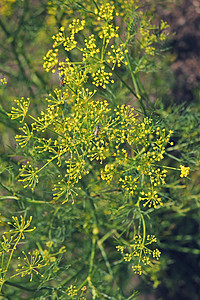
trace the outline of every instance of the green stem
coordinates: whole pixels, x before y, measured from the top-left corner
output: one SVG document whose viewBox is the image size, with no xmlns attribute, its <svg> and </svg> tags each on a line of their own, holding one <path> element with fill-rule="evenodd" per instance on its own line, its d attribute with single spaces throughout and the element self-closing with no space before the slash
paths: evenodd
<svg viewBox="0 0 200 300">
<path fill-rule="evenodd" d="M 116 230 L 114 229 L 110 231 L 105 234 L 99 241 L 101 244 L 113 234 L 117 233 L 116 232 Z"/>
<path fill-rule="evenodd" d="M 131 74 L 132 79 L 134 87 L 136 92 L 136 96 L 138 99 L 139 101 L 141 98 L 140 93 L 138 88 L 136 80 L 133 72 L 132 69 L 130 61 L 128 54 L 126 54 L 126 58 L 128 63 L 129 70 Z"/>
<path fill-rule="evenodd" d="M 99 12 L 99 10 L 98 6 L 95 0 L 92 0 L 92 1 L 96 7 Z"/>
<path fill-rule="evenodd" d="M 176 245 L 176 246 L 163 243 L 160 243 L 159 241 L 158 246 L 163 248 L 168 249 L 175 251 L 186 253 L 191 253 L 197 255 L 199 255 L 200 253 L 200 249 L 195 248 L 191 248 L 179 246 Z"/>
<path fill-rule="evenodd" d="M 74 278 L 78 278 L 79 273 L 82 273 L 83 269 L 84 271 L 84 267 L 85 266 L 81 267 L 78 271 L 68 278 L 67 278 L 60 283 L 58 287 L 59 288 L 60 288 L 65 285 L 69 282 Z M 87 278 L 86 278 L 83 285 L 85 284 L 85 283 L 87 280 Z M 82 285 L 81 285 L 80 290 L 82 286 Z"/>
<path fill-rule="evenodd" d="M 92 277 L 93 268 L 94 264 L 94 260 L 96 247 L 97 236 L 95 235 L 93 235 L 92 240 L 92 247 L 91 254 L 90 258 L 89 271 L 87 279 L 89 285 L 92 291 L 92 299 L 96 299 L 96 290 L 93 284 L 92 283 L 91 279 Z"/>
<path fill-rule="evenodd" d="M 15 283 L 9 282 L 11 281 L 6 281 L 5 284 L 8 285 L 18 288 L 22 290 L 33 292 L 34 292 L 37 290 L 29 288 L 28 288 Z"/>
<path fill-rule="evenodd" d="M 49 161 L 34 173 L 36 174 L 38 173 L 43 169 L 50 163 L 59 156 L 57 155 L 53 157 L 49 160 L 47 160 Z"/>
<path fill-rule="evenodd" d="M 101 241 L 99 240 L 97 243 L 98 246 L 100 250 L 105 261 L 105 263 L 107 267 L 108 271 L 113 278 L 113 273 L 109 262 L 105 251 Z"/>
<path fill-rule="evenodd" d="M 143 215 L 141 214 L 142 223 L 143 227 L 143 239 L 142 244 L 144 247 L 146 236 L 146 226 Z"/>
<path fill-rule="evenodd" d="M 200 139 L 197 139 L 193 141 L 188 142 L 190 143 L 186 142 L 179 145 L 180 144 L 178 144 L 172 147 L 167 148 L 167 152 L 170 151 L 179 150 L 179 152 L 181 148 L 188 147 L 190 145 L 191 147 L 191 144 L 198 143 L 200 142 Z"/>
<path fill-rule="evenodd" d="M 180 171 L 181 169 L 173 167 L 164 166 L 158 165 L 155 164 L 154 166 L 161 168 L 173 170 L 179 171 L 178 170 Z"/>
<path fill-rule="evenodd" d="M 4 271 L 4 274 L 2 280 L 5 281 L 5 278 L 10 264 L 13 254 L 16 249 L 16 247 L 19 242 L 21 238 L 22 234 L 20 233 L 13 247 L 8 260 L 6 267 Z"/>
<path fill-rule="evenodd" d="M 174 160 L 178 161 L 179 163 L 181 160 L 174 156 L 166 152 L 165 151 L 165 155 L 173 159 Z"/>
<path fill-rule="evenodd" d="M 91 278 L 93 267 L 94 263 L 94 259 L 96 247 L 96 243 L 97 239 L 96 235 L 93 235 L 92 240 L 92 247 L 90 259 L 89 270 L 89 277 Z"/>
<path fill-rule="evenodd" d="M 150 101 L 149 97 L 144 88 L 141 81 L 140 76 L 137 76 L 137 82 L 139 87 L 141 91 L 143 96 L 144 96 L 147 101 L 147 103 L 148 103 L 150 107 L 154 108 L 154 106 L 152 102 Z M 138 75 L 140 74 L 138 73 L 137 73 Z"/>
<path fill-rule="evenodd" d="M 27 202 L 35 204 L 49 204 L 49 202 L 47 202 L 40 200 L 34 200 L 27 198 L 23 198 L 23 200 L 25 200 Z M 19 201 L 23 201 L 18 197 L 14 196 L 2 196 L 1 198 L 0 196 L 0 200 L 5 200 L 9 199 L 9 200 L 11 199 Z"/>
<path fill-rule="evenodd" d="M 32 115 L 28 114 L 28 118 L 29 117 L 35 121 L 37 123 L 41 125 L 43 125 L 43 123 L 42 123 L 33 117 Z M 54 131 L 48 127 L 47 128 L 48 130 L 59 136 L 63 138 L 66 138 L 64 136 Z"/>
<path fill-rule="evenodd" d="M 20 285 L 19 284 L 8 281 L 5 281 L 5 284 L 8 285 L 18 288 L 25 291 L 36 292 L 37 290 L 35 289 L 28 288 Z M 41 287 L 40 289 L 39 287 L 38 291 L 45 289 L 52 290 L 54 289 L 51 287 Z"/>
<path fill-rule="evenodd" d="M 129 91 L 137 98 L 137 96 L 135 92 L 133 90 L 121 77 L 118 73 L 118 71 L 117 73 L 114 69 L 113 71 L 112 69 L 105 61 L 104 63 L 109 69 L 115 73 L 115 74 L 120 80 L 124 85 L 125 86 L 126 86 Z"/>
<path fill-rule="evenodd" d="M 131 76 L 133 83 L 136 93 L 136 96 L 139 101 L 139 104 L 145 116 L 147 115 L 145 107 L 142 101 L 141 97 L 137 83 L 137 82 L 132 69 L 131 64 L 128 53 L 126 53 L 126 57 L 130 73 L 131 73 Z"/>
</svg>

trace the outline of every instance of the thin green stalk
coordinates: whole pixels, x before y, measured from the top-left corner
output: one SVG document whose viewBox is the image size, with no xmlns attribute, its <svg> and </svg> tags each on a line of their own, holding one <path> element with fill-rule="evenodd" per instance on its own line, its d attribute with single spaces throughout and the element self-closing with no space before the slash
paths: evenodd
<svg viewBox="0 0 200 300">
<path fill-rule="evenodd" d="M 34 287 L 34 289 L 28 288 L 26 287 L 13 282 L 7 281 L 5 281 L 5 284 L 8 285 L 18 288 L 25 291 L 35 292 L 37 291 Z M 48 290 L 52 290 L 55 288 L 51 287 L 41 287 L 38 291 L 42 290 L 46 289 Z"/>
<path fill-rule="evenodd" d="M 8 260 L 6 268 L 6 273 L 8 269 L 12 258 L 13 254 L 16 249 L 16 247 L 19 242 L 21 238 L 22 234 L 20 233 L 16 241 L 10 254 L 9 260 Z"/>
<path fill-rule="evenodd" d="M 194 248 L 185 247 L 174 245 L 176 244 L 172 245 L 171 245 L 163 243 L 158 242 L 159 247 L 166 248 L 164 249 L 169 249 L 175 251 L 186 253 L 191 253 L 197 255 L 199 255 L 200 253 L 200 249 Z"/>
<path fill-rule="evenodd" d="M 1 265 L 1 270 L 3 270 L 4 261 L 5 251 L 2 252 Z"/>
<path fill-rule="evenodd" d="M 167 152 L 177 150 L 181 151 L 179 150 L 185 147 L 188 147 L 190 145 L 191 147 L 191 144 L 199 143 L 200 141 L 199 137 L 198 139 L 197 139 L 193 141 L 190 140 L 189 143 L 187 142 L 180 144 L 178 144 L 174 146 L 170 147 L 166 149 Z"/>
<path fill-rule="evenodd" d="M 146 226 L 143 215 L 141 214 L 142 223 L 143 227 L 143 239 L 142 244 L 144 247 L 146 236 Z"/>
<path fill-rule="evenodd" d="M 92 0 L 92 1 L 96 7 L 99 12 L 99 10 L 98 6 L 95 0 Z"/>
<path fill-rule="evenodd" d="M 137 82 L 139 87 L 141 91 L 143 96 L 145 96 L 146 99 L 149 105 L 153 108 L 154 108 L 153 104 L 150 100 L 149 97 L 144 88 L 141 81 L 140 76 L 137 76 Z M 140 74 L 138 73 L 137 73 L 138 75 Z"/>
<path fill-rule="evenodd" d="M 38 173 L 48 165 L 59 156 L 57 155 L 53 157 L 49 160 L 47 160 L 49 161 L 45 164 L 39 169 L 35 172 L 37 174 Z"/>
<path fill-rule="evenodd" d="M 126 58 L 128 63 L 129 71 L 130 71 L 133 83 L 136 93 L 136 98 L 137 96 L 138 100 L 141 100 L 141 96 L 139 91 L 137 83 L 133 72 L 132 69 L 130 61 L 128 54 L 126 54 Z"/>
<path fill-rule="evenodd" d="M 108 271 L 113 278 L 113 273 L 109 262 L 105 251 L 101 241 L 99 240 L 97 243 L 98 246 L 100 250 L 105 261 L 105 263 L 107 267 Z"/>
<path fill-rule="evenodd" d="M 5 284 L 8 285 L 18 288 L 25 291 L 34 292 L 37 290 L 29 288 L 28 288 L 15 283 L 9 281 L 5 281 Z"/>
<path fill-rule="evenodd" d="M 93 235 L 92 240 L 92 247 L 90 259 L 89 270 L 89 277 L 91 278 L 92 273 L 94 264 L 94 259 L 96 247 L 96 243 L 97 239 L 96 235 Z"/>
<path fill-rule="evenodd" d="M 33 200 L 28 198 L 24 198 L 23 196 L 23 202 L 24 201 L 35 204 L 48 204 L 50 203 L 45 201 L 39 200 Z M 0 196 L 0 200 L 6 200 L 10 199 L 9 200 L 11 199 L 19 201 L 22 201 L 22 199 L 18 198 L 20 197 L 12 196 Z"/>
<path fill-rule="evenodd" d="M 176 157 L 166 152 L 165 151 L 165 155 L 173 159 L 174 160 L 178 161 L 179 162 L 182 160 L 180 159 L 179 159 Z"/>
<path fill-rule="evenodd" d="M 116 230 L 114 229 L 110 231 L 105 234 L 99 241 L 101 244 L 112 235 L 116 233 Z"/>
<path fill-rule="evenodd" d="M 65 285 L 69 282 L 74 278 L 77 278 L 77 275 L 81 273 L 84 269 L 84 266 L 82 266 L 78 271 L 68 278 L 67 278 L 60 283 L 58 287 L 59 288 Z M 87 277 L 84 282 L 84 284 L 87 280 Z"/>
<path fill-rule="evenodd" d="M 35 121 L 37 123 L 41 125 L 43 125 L 43 123 L 42 123 L 33 117 L 32 115 L 28 114 L 28 118 L 29 117 Z M 48 130 L 61 137 L 64 138 L 64 136 L 54 131 L 48 127 L 47 128 Z"/>
<path fill-rule="evenodd" d="M 93 268 L 94 264 L 94 260 L 96 247 L 97 236 L 95 235 L 93 235 L 92 240 L 92 247 L 89 266 L 89 271 L 87 279 L 89 285 L 92 291 L 92 299 L 96 299 L 96 290 L 93 284 L 92 283 L 91 279 L 92 277 Z"/>
<path fill-rule="evenodd" d="M 137 82 L 134 75 L 131 65 L 128 53 L 126 53 L 126 57 L 130 73 L 131 73 L 131 76 L 133 83 L 136 93 L 136 96 L 139 101 L 139 104 L 145 116 L 147 115 L 145 107 L 142 101 L 140 93 L 138 87 Z"/>
<path fill-rule="evenodd" d="M 2 265 L 3 275 L 1 281 L 5 283 L 6 279 L 5 280 L 7 273 L 8 269 L 10 265 L 11 260 L 14 252 L 16 249 L 16 247 L 19 242 L 21 238 L 22 234 L 20 233 L 10 253 L 10 254 L 5 270 L 3 267 L 3 262 L 4 254 L 2 257 Z M 4 285 L 1 285 L 0 290 L 1 291 L 3 286 Z"/>
<path fill-rule="evenodd" d="M 126 86 L 129 91 L 137 98 L 137 96 L 135 92 L 133 90 L 121 77 L 118 73 L 118 71 L 117 73 L 114 69 L 113 71 L 112 69 L 108 64 L 104 62 L 104 63 L 110 70 L 114 72 L 114 73 L 120 80 L 124 85 L 125 86 Z"/>
</svg>

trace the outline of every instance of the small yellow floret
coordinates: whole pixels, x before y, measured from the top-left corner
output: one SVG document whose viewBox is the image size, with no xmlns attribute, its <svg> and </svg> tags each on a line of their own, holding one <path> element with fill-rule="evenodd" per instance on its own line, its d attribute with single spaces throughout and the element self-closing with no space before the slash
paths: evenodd
<svg viewBox="0 0 200 300">
<path fill-rule="evenodd" d="M 189 174 L 190 167 L 186 167 L 182 165 L 180 165 L 180 168 L 181 172 L 180 177 L 187 177 Z"/>
</svg>

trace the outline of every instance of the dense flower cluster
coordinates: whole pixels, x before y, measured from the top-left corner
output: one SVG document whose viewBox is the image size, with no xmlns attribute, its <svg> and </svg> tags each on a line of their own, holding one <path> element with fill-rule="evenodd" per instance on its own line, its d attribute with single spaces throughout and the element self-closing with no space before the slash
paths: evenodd
<svg viewBox="0 0 200 300">
<path fill-rule="evenodd" d="M 94 11 L 97 16 L 98 14 L 98 18 L 96 19 L 100 20 L 101 18 L 107 21 L 112 21 L 113 19 L 113 13 L 115 8 L 114 5 L 110 5 L 110 3 L 106 3 L 105 5 L 100 6 L 100 8 L 99 9 L 95 9 L 95 11 Z"/>
<path fill-rule="evenodd" d="M 74 19 L 67 30 L 62 26 L 57 34 L 53 36 L 54 43 L 52 49 L 48 51 L 45 57 L 43 66 L 45 70 L 59 73 L 61 89 L 57 88 L 46 99 L 46 109 L 42 110 L 38 118 L 28 113 L 30 99 L 16 100 L 18 108 L 12 108 L 10 115 L 13 120 L 19 118 L 22 123 L 27 116 L 34 122 L 24 124 L 21 128 L 22 134 L 16 136 L 16 140 L 22 149 L 29 147 L 29 153 L 34 153 L 34 157 L 26 159 L 20 170 L 20 180 L 25 186 L 35 190 L 45 172 L 51 172 L 53 177 L 51 189 L 53 197 L 52 203 L 58 202 L 65 203 L 70 201 L 75 204 L 77 199 L 82 199 L 82 195 L 87 194 L 84 182 L 91 183 L 98 182 L 97 190 L 101 193 L 101 187 L 116 191 L 120 198 L 120 205 L 114 200 L 112 205 L 116 208 L 116 215 L 127 203 L 137 209 L 152 209 L 162 205 L 161 194 L 161 189 L 165 182 L 167 171 L 161 166 L 160 161 L 164 158 L 165 148 L 170 139 L 172 132 L 167 133 L 165 129 L 154 124 L 152 119 L 147 117 L 136 114 L 134 108 L 130 105 L 118 105 L 113 109 L 107 100 L 99 100 L 97 91 L 90 87 L 93 85 L 105 89 L 109 84 L 114 82 L 113 76 L 116 66 L 127 65 L 132 77 L 136 97 L 142 101 L 134 74 L 137 70 L 132 69 L 127 47 L 130 37 L 124 43 L 118 32 L 119 28 L 115 26 L 115 17 L 119 15 L 119 8 L 115 8 L 112 3 L 104 2 L 93 14 L 96 24 L 96 30 L 87 36 L 79 34 L 86 26 L 85 20 Z M 126 261 L 134 262 L 133 271 L 141 275 L 143 266 L 150 264 L 153 258 L 158 259 L 160 254 L 159 250 L 150 250 L 147 246 L 156 241 L 155 236 L 146 236 L 144 219 L 142 213 L 138 213 L 143 223 L 143 235 L 135 235 L 131 244 L 119 247 Z M 146 18 L 141 12 L 137 12 L 136 17 L 141 16 L 140 31 L 137 37 L 139 46 L 147 55 L 152 55 L 155 50 L 153 45 L 158 42 L 155 32 L 156 28 L 150 26 Z M 67 51 L 67 57 L 61 60 L 59 59 L 60 47 Z M 42 258 L 36 255 L 33 259 L 38 265 L 42 264 Z M 76 292 L 73 286 L 66 292 L 70 294 Z M 72 50 L 78 57 L 77 61 L 73 61 Z M 123 5 L 129 10 L 129 1 L 125 1 Z M 161 26 L 164 30 L 167 25 L 163 22 Z M 30 270 L 25 268 L 25 273 L 29 274 Z M 141 69 L 139 62 L 136 68 Z M 95 224 L 96 232 L 100 231 Z M 110 212 L 105 208 L 105 214 Z M 25 260 L 28 262 L 28 255 Z M 93 33 L 97 31 L 97 36 Z M 138 57 L 140 59 L 141 51 Z"/>
<path fill-rule="evenodd" d="M 18 257 L 18 258 L 21 262 L 22 263 L 18 264 L 18 268 L 15 270 L 22 276 L 20 277 L 24 277 L 26 275 L 30 275 L 30 281 L 32 281 L 34 273 L 38 275 L 43 276 L 38 270 L 46 266 L 48 262 L 47 262 L 45 258 L 44 258 L 40 255 L 38 250 L 36 250 L 32 253 L 30 252 L 29 251 L 28 256 L 23 250 L 22 253 L 24 256 L 24 258 Z"/>
<path fill-rule="evenodd" d="M 25 187 L 29 186 L 34 189 L 39 180 L 39 176 L 42 170 L 46 168 L 54 161 L 57 161 L 58 167 L 64 167 L 59 175 L 58 180 L 54 187 L 54 199 L 63 198 L 63 201 L 67 201 L 73 194 L 77 195 L 76 189 L 79 188 L 78 184 L 83 176 L 87 176 L 90 172 L 90 165 L 93 160 L 99 161 L 101 178 L 110 184 L 114 178 L 115 182 L 123 189 L 125 193 L 131 196 L 140 194 L 139 200 L 144 202 L 144 206 L 156 206 L 162 203 L 160 197 L 158 197 L 159 187 L 165 184 L 166 171 L 155 167 L 155 163 L 163 159 L 166 144 L 169 140 L 171 133 L 167 134 L 157 126 L 155 129 L 151 119 L 145 118 L 142 122 L 136 115 L 132 107 L 123 105 L 117 107 L 112 114 L 111 109 L 107 101 L 94 101 L 95 91 L 89 93 L 89 90 L 82 88 L 77 94 L 72 95 L 70 100 L 70 93 L 67 88 L 64 95 L 55 90 L 55 96 L 49 95 L 48 104 L 46 111 L 42 111 L 38 118 L 33 118 L 32 129 L 26 124 L 21 128 L 23 135 L 17 135 L 16 139 L 21 147 L 25 147 L 29 143 L 38 136 L 34 143 L 34 150 L 37 154 L 39 159 L 40 154 L 48 153 L 46 161 L 42 166 L 33 167 L 30 162 L 25 163 L 20 170 L 21 181 L 25 183 Z M 58 136 L 54 138 L 41 138 L 40 132 L 51 131 Z M 99 135 L 94 135 L 95 129 L 98 124 L 101 124 Z M 146 183 L 141 192 L 141 181 Z M 62 114 L 64 106 L 67 114 Z M 14 108 L 13 113 L 16 118 Z M 21 115 L 19 112 L 19 119 Z"/>
<path fill-rule="evenodd" d="M 33 231 L 37 228 L 36 227 L 32 228 L 29 228 L 31 224 L 32 219 L 32 215 L 27 222 L 22 215 L 20 218 L 12 216 L 12 222 L 7 222 L 7 223 L 11 228 L 8 232 L 4 232 L 0 241 L 0 254 L 1 258 L 0 279 L 0 293 L 2 290 L 2 286 L 3 288 L 4 283 L 10 279 L 20 275 L 23 276 L 22 272 L 20 270 L 16 269 L 16 273 L 14 275 L 10 275 L 10 267 L 13 256 L 15 251 L 17 251 L 17 247 L 19 243 L 22 239 L 25 239 L 25 234 Z M 38 265 L 37 266 L 37 271 L 33 270 L 29 267 L 29 274 L 30 274 L 34 271 L 38 272 L 39 274 L 38 269 L 42 266 Z M 26 255 L 24 251 L 25 257 Z"/>
<path fill-rule="evenodd" d="M 182 165 L 180 165 L 181 173 L 180 177 L 187 177 L 189 174 L 190 167 L 186 167 Z"/>
<path fill-rule="evenodd" d="M 58 61 L 58 49 L 55 49 L 53 52 L 53 49 L 50 49 L 47 53 L 45 57 L 43 58 L 45 62 L 44 62 L 43 66 L 46 70 L 47 71 L 48 71 L 53 68 L 53 67 L 57 65 Z M 55 70 L 51 71 L 54 72 L 55 72 Z"/>
<path fill-rule="evenodd" d="M 170 26 L 165 22 L 162 20 L 161 21 L 160 27 L 158 28 L 154 25 L 151 24 L 146 16 L 143 16 L 143 18 L 140 25 L 140 36 L 141 34 L 140 43 L 141 49 L 143 49 L 148 55 L 153 56 L 155 55 L 156 47 L 154 46 L 160 42 L 161 41 L 162 42 L 166 40 L 168 35 L 168 33 L 164 30 Z"/>
<path fill-rule="evenodd" d="M 97 39 L 92 33 L 88 38 L 84 40 L 84 44 L 80 48 L 77 43 L 76 35 L 79 31 L 83 30 L 85 25 L 85 20 L 74 19 L 68 28 L 69 36 L 66 36 L 64 27 L 61 27 L 58 34 L 52 37 L 54 41 L 53 49 L 49 50 L 44 58 L 44 62 L 43 66 L 45 70 L 55 72 L 55 68 L 57 65 L 61 75 L 63 75 L 65 84 L 74 88 L 74 81 L 77 82 L 77 88 L 91 75 L 93 79 L 92 83 L 96 86 L 100 86 L 105 89 L 107 84 L 115 82 L 111 78 L 112 74 L 106 64 L 106 62 L 113 71 L 117 63 L 118 67 L 120 67 L 122 63 L 128 64 L 125 60 L 125 54 L 128 51 L 124 48 L 124 44 L 118 42 L 116 46 L 111 42 L 113 38 L 119 38 L 117 31 L 118 27 L 113 24 L 114 13 L 114 7 L 107 3 L 107 4 L 101 6 L 99 11 L 95 11 L 97 22 L 100 22 L 101 26 L 99 32 L 99 36 L 102 41 L 101 51 L 97 44 Z M 58 54 L 60 45 L 62 45 L 66 51 L 71 51 L 75 48 L 82 53 L 82 62 L 74 64 L 69 58 L 58 63 Z"/>
<path fill-rule="evenodd" d="M 161 253 L 158 249 L 152 250 L 149 247 L 151 244 L 156 242 L 157 240 L 155 236 L 153 235 L 147 235 L 146 240 L 140 235 L 136 235 L 133 240 L 134 240 L 134 243 L 130 244 L 127 248 L 127 246 L 118 246 L 116 247 L 118 251 L 120 251 L 123 256 L 125 261 L 133 263 L 132 268 L 134 273 L 141 275 L 143 271 L 143 266 L 150 265 L 155 258 L 158 260 L 161 254 Z"/>
<path fill-rule="evenodd" d="M 12 110 L 10 114 L 8 115 L 12 118 L 10 119 L 17 119 L 22 117 L 21 122 L 20 120 L 21 124 L 24 120 L 27 114 L 29 108 L 30 102 L 30 98 L 28 98 L 25 100 L 23 96 L 19 101 L 18 99 L 14 100 L 16 103 L 18 107 L 19 108 L 12 107 Z"/>
<path fill-rule="evenodd" d="M 6 78 L 1 78 L 0 80 L 0 84 L 5 85 L 7 84 L 7 82 Z"/>
</svg>

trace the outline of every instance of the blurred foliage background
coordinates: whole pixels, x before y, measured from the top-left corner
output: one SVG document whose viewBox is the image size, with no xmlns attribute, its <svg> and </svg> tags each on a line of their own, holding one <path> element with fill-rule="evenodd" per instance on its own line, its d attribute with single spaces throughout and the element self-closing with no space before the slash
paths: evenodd
<svg viewBox="0 0 200 300">
<path fill-rule="evenodd" d="M 200 87 L 200 54 L 200 2 L 195 0 L 169 1 L 145 0 L 142 5 L 149 10 L 149 14 L 155 15 L 157 20 L 162 19 L 168 22 L 173 36 L 168 42 L 165 57 L 156 58 L 156 63 L 159 68 L 155 73 L 149 73 L 144 76 L 143 80 L 148 93 L 157 106 L 156 114 L 162 118 L 166 130 L 174 129 L 173 137 L 174 145 L 168 147 L 164 164 L 176 167 L 175 160 L 179 159 L 191 168 L 190 180 L 183 179 L 177 180 L 171 172 L 171 181 L 166 188 L 166 193 L 169 200 L 166 206 L 155 211 L 153 230 L 159 238 L 158 246 L 162 253 L 160 263 L 148 274 L 140 278 L 129 274 L 130 271 L 125 268 L 120 270 L 121 276 L 118 280 L 125 284 L 124 278 L 128 277 L 130 281 L 126 285 L 126 290 L 132 285 L 141 292 L 137 299 L 189 299 L 198 300 L 200 291 L 200 231 L 199 225 L 200 215 L 199 211 L 200 203 L 199 195 L 200 185 L 199 178 L 200 153 L 199 149 L 200 131 L 199 125 L 200 115 L 199 111 Z M 67 210 L 72 209 L 73 218 L 73 208 L 64 207 L 57 220 L 58 215 L 53 215 L 50 207 L 44 204 L 36 205 L 10 199 L 4 201 L 4 195 L 10 195 L 10 191 L 4 187 L 9 186 L 11 190 L 16 184 L 15 174 L 17 174 L 20 158 L 14 155 L 15 142 L 14 137 L 18 132 L 16 124 L 7 117 L 6 111 L 10 111 L 13 104 L 13 99 L 23 97 L 31 97 L 32 105 L 36 112 L 41 109 L 43 99 L 59 82 L 58 74 L 45 73 L 42 67 L 44 57 L 52 42 L 51 37 L 62 26 L 67 26 L 76 16 L 76 11 L 81 7 L 75 5 L 71 8 L 68 1 L 16 0 L 1 0 L 0 7 L 0 78 L 6 77 L 8 84 L 0 90 L 0 146 L 1 196 L 0 209 L 5 221 L 17 213 L 33 214 L 38 222 L 37 226 L 41 230 L 37 233 L 43 240 L 51 231 L 56 243 L 64 243 L 63 236 L 74 233 L 73 237 L 76 250 L 71 242 L 72 251 L 76 257 L 82 256 L 81 247 L 77 248 L 78 243 L 82 244 L 77 228 L 71 228 L 71 222 L 66 216 Z M 15 299 L 15 288 L 7 286 L 10 299 Z M 30 299 L 28 292 L 24 292 L 23 299 Z M 52 229 L 52 217 L 57 225 Z M 23 191 L 24 195 L 29 198 L 29 191 Z M 44 196 L 48 200 L 48 195 L 40 195 L 41 200 Z M 32 241 L 34 247 L 34 241 L 39 237 L 35 237 Z M 42 216 L 47 216 L 44 221 Z"/>
</svg>

